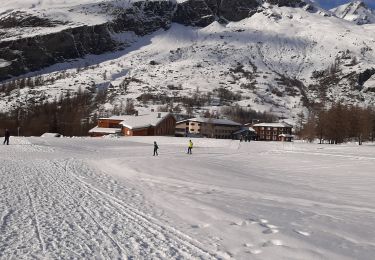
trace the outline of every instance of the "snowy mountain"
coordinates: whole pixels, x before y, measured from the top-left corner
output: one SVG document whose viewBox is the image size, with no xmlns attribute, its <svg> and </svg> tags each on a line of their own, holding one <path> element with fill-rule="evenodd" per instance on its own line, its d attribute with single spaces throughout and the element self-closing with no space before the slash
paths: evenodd
<svg viewBox="0 0 375 260">
<path fill-rule="evenodd" d="M 363 1 L 354 1 L 349 3 L 348 3 L 331 10 L 337 17 L 350 21 L 354 22 L 359 25 L 375 23 L 375 11 L 367 6 Z"/>
<path fill-rule="evenodd" d="M 132 99 L 136 101 L 135 106 L 141 110 L 167 103 L 176 106 L 186 97 L 207 96 L 203 108 L 210 109 L 214 105 L 237 104 L 263 111 L 270 111 L 286 117 L 293 117 L 302 110 L 313 107 L 321 103 L 339 102 L 362 105 L 371 104 L 375 101 L 375 69 L 373 65 L 375 42 L 372 36 L 375 25 L 359 26 L 334 16 L 310 2 L 297 0 L 238 1 L 198 0 L 161 1 L 97 0 L 73 1 L 5 1 L 0 10 L 0 78 L 4 83 L 1 92 L 0 111 L 10 111 L 20 106 L 54 99 L 65 93 L 83 89 L 108 88 L 109 98 L 103 110 L 111 110 Z M 15 78 L 26 78 L 20 81 L 23 87 L 14 89 L 8 87 Z"/>
</svg>

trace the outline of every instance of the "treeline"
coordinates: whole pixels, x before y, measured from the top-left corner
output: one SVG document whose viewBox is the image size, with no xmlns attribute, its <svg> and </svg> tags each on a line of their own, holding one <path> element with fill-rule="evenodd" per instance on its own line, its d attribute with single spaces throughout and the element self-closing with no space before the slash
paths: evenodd
<svg viewBox="0 0 375 260">
<path fill-rule="evenodd" d="M 87 135 L 89 129 L 96 125 L 96 120 L 94 112 L 97 107 L 95 104 L 98 104 L 103 97 L 99 94 L 94 95 L 89 92 L 77 91 L 79 92 L 73 95 L 69 92 L 52 102 L 48 102 L 39 105 L 31 104 L 27 106 L 20 107 L 7 114 L 0 114 L 0 129 L 8 128 L 11 132 L 12 135 L 18 135 L 18 129 L 21 136 L 39 136 L 46 132 L 50 132 L 59 133 L 65 136 L 82 136 Z"/>
<path fill-rule="evenodd" d="M 337 144 L 350 141 L 357 141 L 360 145 L 365 141 L 374 141 L 375 133 L 375 110 L 372 108 L 363 108 L 356 106 L 347 106 L 339 104 L 334 104 L 330 109 L 312 112 L 308 116 L 307 121 L 301 128 L 299 135 L 302 139 L 312 141 L 318 138 L 321 144 L 325 142 L 332 144 Z"/>
<path fill-rule="evenodd" d="M 231 106 L 225 107 L 221 109 L 221 113 L 226 117 L 236 122 L 244 124 L 248 123 L 269 122 L 273 122 L 277 121 L 278 117 L 277 117 L 271 113 L 265 112 L 259 112 L 247 107 L 242 107 L 237 104 L 233 106 Z"/>
</svg>

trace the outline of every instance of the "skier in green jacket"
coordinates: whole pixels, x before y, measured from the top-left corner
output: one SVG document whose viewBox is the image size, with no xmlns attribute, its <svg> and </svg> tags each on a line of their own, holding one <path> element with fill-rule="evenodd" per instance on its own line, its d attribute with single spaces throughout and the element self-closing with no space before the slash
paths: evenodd
<svg viewBox="0 0 375 260">
<path fill-rule="evenodd" d="M 192 154 L 193 143 L 190 139 L 189 141 L 188 146 L 188 152 L 186 153 L 191 154 Z"/>
</svg>

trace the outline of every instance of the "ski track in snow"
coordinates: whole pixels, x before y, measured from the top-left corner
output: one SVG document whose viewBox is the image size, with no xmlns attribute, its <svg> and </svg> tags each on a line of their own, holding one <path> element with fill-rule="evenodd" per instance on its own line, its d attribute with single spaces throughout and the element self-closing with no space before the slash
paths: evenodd
<svg viewBox="0 0 375 260">
<path fill-rule="evenodd" d="M 374 180 L 371 173 L 374 165 L 373 145 L 355 146 L 333 146 L 258 142 L 244 143 L 228 140 L 195 139 L 193 155 L 187 156 L 184 151 L 188 139 L 156 137 L 129 138 L 12 138 L 10 146 L 0 146 L 0 259 L 276 259 L 316 259 L 371 259 L 375 251 L 375 244 L 371 227 L 375 221 L 372 201 Z M 161 148 L 159 157 L 151 157 L 152 144 L 155 139 Z M 357 170 L 356 162 L 362 167 Z"/>
<path fill-rule="evenodd" d="M 195 258 L 208 259 L 216 257 L 206 250 L 196 241 L 173 228 L 160 223 L 155 219 L 130 206 L 126 202 L 120 200 L 84 181 L 82 175 L 90 176 L 94 174 L 85 164 L 75 159 L 60 159 L 50 160 L 38 159 L 33 161 L 16 158 L 3 160 L 0 167 L 1 178 L 0 195 L 1 214 L 0 225 L 0 259 L 50 258 L 55 259 L 67 258 L 132 259 L 188 259 Z M 30 150 L 35 150 L 34 146 L 29 144 Z"/>
</svg>

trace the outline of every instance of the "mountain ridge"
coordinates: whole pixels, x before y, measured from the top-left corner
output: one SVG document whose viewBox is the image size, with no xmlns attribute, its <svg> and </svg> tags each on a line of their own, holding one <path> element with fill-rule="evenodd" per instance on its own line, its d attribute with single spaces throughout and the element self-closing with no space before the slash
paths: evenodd
<svg viewBox="0 0 375 260">
<path fill-rule="evenodd" d="M 359 25 L 370 24 L 371 24 L 375 23 L 375 11 L 367 6 L 364 1 L 357 0 L 337 7 L 331 10 L 337 17 L 353 22 Z"/>
<path fill-rule="evenodd" d="M 373 29 L 373 25 L 358 26 L 338 18 L 310 3 L 277 1 L 278 6 L 269 1 L 256 7 L 255 12 L 248 12 L 247 17 L 236 21 L 229 21 L 218 16 L 215 1 L 191 0 L 179 3 L 186 8 L 199 2 L 204 7 L 189 10 L 198 14 L 186 17 L 180 24 L 176 23 L 178 8 L 174 2 L 166 1 L 137 2 L 129 9 L 120 8 L 108 9 L 108 4 L 95 3 L 95 8 L 86 9 L 87 15 L 96 17 L 98 10 L 111 10 L 116 16 L 101 18 L 99 24 L 84 25 L 76 24 L 59 24 L 55 26 L 67 26 L 68 35 L 82 35 L 73 39 L 97 39 L 92 41 L 68 41 L 67 48 L 75 54 L 67 58 L 56 55 L 51 56 L 57 59 L 32 71 L 26 70 L 19 74 L 25 77 L 44 77 L 46 83 L 42 87 L 27 86 L 2 96 L 4 100 L 0 104 L 0 111 L 8 111 L 28 103 L 40 100 L 53 100 L 62 93 L 75 92 L 79 89 L 106 88 L 109 94 L 107 102 L 100 110 L 110 111 L 133 99 L 137 108 L 141 110 L 173 103 L 173 107 L 179 105 L 186 110 L 186 97 L 211 95 L 209 100 L 194 109 L 198 112 L 207 109 L 217 109 L 216 105 L 236 104 L 262 111 L 270 111 L 284 117 L 295 117 L 301 111 L 307 111 L 315 106 L 338 102 L 365 106 L 374 102 L 375 82 L 373 64 L 375 43 L 369 34 Z M 0 76 L 8 67 L 12 59 L 7 60 L 3 51 L 0 55 Z M 20 50 L 31 41 L 19 38 Z M 97 25 L 97 38 L 89 38 Z M 42 52 L 35 57 L 37 61 L 43 56 Z M 53 39 L 61 37 L 58 31 Z M 43 35 L 36 36 L 44 42 Z M 95 52 L 96 47 L 105 49 Z M 8 53 L 14 54 L 15 48 Z M 97 43 L 89 50 L 93 42 Z M 5 43 L 0 39 L 0 45 Z"/>
</svg>

